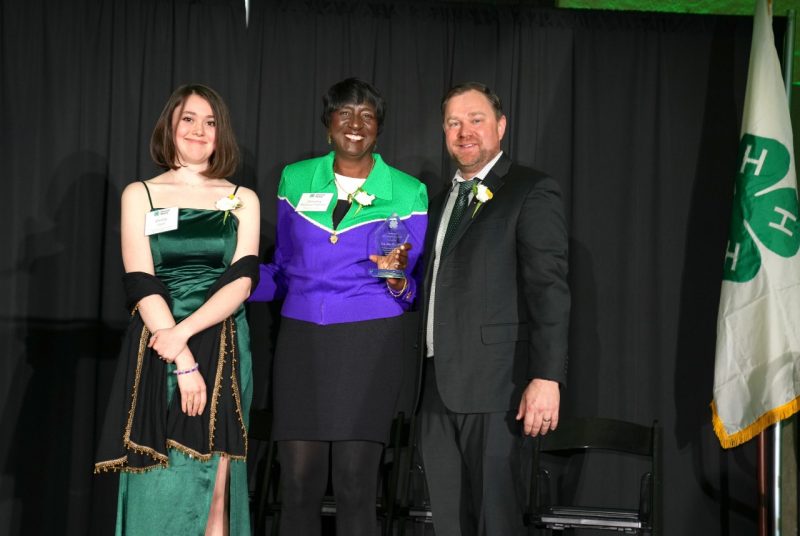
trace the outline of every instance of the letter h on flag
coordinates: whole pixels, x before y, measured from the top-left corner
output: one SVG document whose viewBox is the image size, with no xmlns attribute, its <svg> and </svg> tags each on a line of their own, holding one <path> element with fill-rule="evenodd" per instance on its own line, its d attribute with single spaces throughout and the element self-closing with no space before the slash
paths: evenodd
<svg viewBox="0 0 800 536">
<path fill-rule="evenodd" d="M 792 415 L 800 409 L 800 299 L 800 227 L 798 223 L 798 199 L 792 134 L 788 103 L 772 30 L 772 6 L 770 0 L 757 0 L 754 22 L 730 231 L 725 257 L 718 318 L 713 401 L 711 405 L 713 426 L 723 448 L 731 448 L 749 440 L 771 425 Z"/>
</svg>

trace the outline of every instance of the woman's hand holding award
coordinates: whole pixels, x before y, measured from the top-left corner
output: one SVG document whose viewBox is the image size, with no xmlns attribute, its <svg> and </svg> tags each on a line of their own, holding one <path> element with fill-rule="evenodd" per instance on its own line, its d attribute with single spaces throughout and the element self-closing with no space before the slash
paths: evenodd
<svg viewBox="0 0 800 536">
<path fill-rule="evenodd" d="M 411 247 L 407 242 L 409 235 L 407 228 L 397 214 L 393 214 L 369 235 L 369 257 L 377 266 L 369 270 L 370 275 L 377 278 L 396 279 L 406 279 L 405 268 L 407 264 L 407 250 Z"/>
</svg>

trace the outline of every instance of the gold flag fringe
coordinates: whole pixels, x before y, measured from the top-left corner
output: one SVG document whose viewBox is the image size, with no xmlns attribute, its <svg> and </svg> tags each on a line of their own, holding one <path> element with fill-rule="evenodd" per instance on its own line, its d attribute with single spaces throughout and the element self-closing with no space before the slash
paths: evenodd
<svg viewBox="0 0 800 536">
<path fill-rule="evenodd" d="M 728 434 L 721 420 L 718 415 L 716 405 L 714 401 L 711 402 L 712 418 L 713 427 L 722 447 L 726 449 L 732 448 L 740 445 L 752 439 L 768 427 L 782 420 L 789 418 L 800 410 L 800 396 L 783 405 L 768 411 L 762 415 L 751 424 L 739 431 L 732 434 Z"/>
</svg>

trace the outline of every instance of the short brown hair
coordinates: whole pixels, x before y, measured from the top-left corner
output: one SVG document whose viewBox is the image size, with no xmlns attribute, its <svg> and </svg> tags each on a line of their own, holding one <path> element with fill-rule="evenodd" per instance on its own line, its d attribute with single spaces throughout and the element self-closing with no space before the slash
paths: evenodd
<svg viewBox="0 0 800 536">
<path fill-rule="evenodd" d="M 465 93 L 469 91 L 476 91 L 482 94 L 488 99 L 494 110 L 497 119 L 499 120 L 503 115 L 502 103 L 498 95 L 492 91 L 489 87 L 482 83 L 478 82 L 465 82 L 454 86 L 449 90 L 443 98 L 441 104 L 441 108 L 442 116 L 444 116 L 446 106 L 449 100 L 454 97 Z"/>
<path fill-rule="evenodd" d="M 228 108 L 224 101 L 219 94 L 208 86 L 197 84 L 187 84 L 179 87 L 173 92 L 163 109 L 155 125 L 150 142 L 150 151 L 151 157 L 156 164 L 165 169 L 176 169 L 180 167 L 177 161 L 177 153 L 174 140 L 173 115 L 176 109 L 183 106 L 190 95 L 198 95 L 209 103 L 216 122 L 216 142 L 214 152 L 209 159 L 209 167 L 201 174 L 213 178 L 228 178 L 236 171 L 239 159 L 239 150 L 232 127 Z"/>
</svg>

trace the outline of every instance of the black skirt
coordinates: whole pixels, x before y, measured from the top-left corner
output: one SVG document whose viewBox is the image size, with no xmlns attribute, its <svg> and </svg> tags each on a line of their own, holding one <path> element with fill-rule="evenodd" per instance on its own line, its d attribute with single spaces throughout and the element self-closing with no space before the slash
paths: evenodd
<svg viewBox="0 0 800 536">
<path fill-rule="evenodd" d="M 401 316 L 389 318 L 328 325 L 321 325 L 283 317 L 276 349 L 273 380 L 274 407 L 273 439 L 278 440 L 316 440 L 325 441 L 362 440 L 388 443 L 391 423 L 395 413 L 403 374 L 403 330 Z"/>
</svg>

